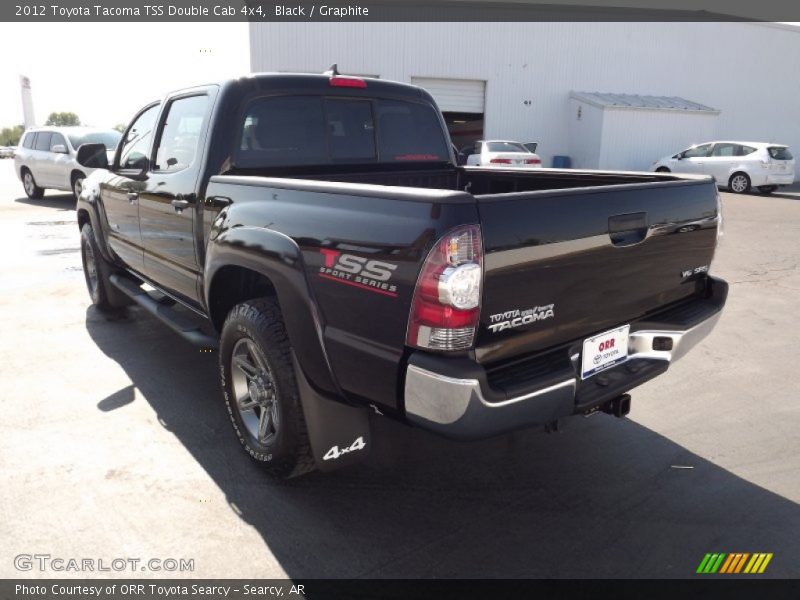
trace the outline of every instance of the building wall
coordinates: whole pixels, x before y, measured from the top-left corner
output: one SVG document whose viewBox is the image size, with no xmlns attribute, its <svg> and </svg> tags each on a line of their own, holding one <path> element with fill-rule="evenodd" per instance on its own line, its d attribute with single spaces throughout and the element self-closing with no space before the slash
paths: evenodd
<svg viewBox="0 0 800 600">
<path fill-rule="evenodd" d="M 252 71 L 290 71 L 321 72 L 335 61 L 342 72 L 379 74 L 382 79 L 410 82 L 412 76 L 486 80 L 485 137 L 538 141 L 546 165 L 553 155 L 569 153 L 570 90 L 678 96 L 721 110 L 712 137 L 784 142 L 800 151 L 800 118 L 797 111 L 800 81 L 800 31 L 790 27 L 745 23 L 260 23 L 250 23 Z M 702 140 L 688 134 L 676 147 L 665 148 L 661 155 Z"/>
</svg>

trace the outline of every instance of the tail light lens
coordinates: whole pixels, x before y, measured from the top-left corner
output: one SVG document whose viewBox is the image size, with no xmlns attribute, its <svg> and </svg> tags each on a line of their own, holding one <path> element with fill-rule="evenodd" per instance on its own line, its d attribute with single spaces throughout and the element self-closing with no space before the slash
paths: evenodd
<svg viewBox="0 0 800 600">
<path fill-rule="evenodd" d="M 537 158 L 533 159 L 527 159 L 525 160 L 525 164 L 530 164 L 532 165 L 537 164 L 541 164 L 541 160 Z"/>
<path fill-rule="evenodd" d="M 511 159 L 503 158 L 496 158 L 490 160 L 490 164 L 511 164 Z"/>
<path fill-rule="evenodd" d="M 358 78 L 346 76 L 332 76 L 329 81 L 329 85 L 333 87 L 365 88 L 368 86 L 365 81 Z"/>
<path fill-rule="evenodd" d="M 472 347 L 479 319 L 483 268 L 481 236 L 480 228 L 477 224 L 458 228 L 448 233 L 437 242 L 426 258 L 415 289 L 410 315 L 407 334 L 407 344 L 421 349 L 447 351 L 464 350 Z"/>
</svg>

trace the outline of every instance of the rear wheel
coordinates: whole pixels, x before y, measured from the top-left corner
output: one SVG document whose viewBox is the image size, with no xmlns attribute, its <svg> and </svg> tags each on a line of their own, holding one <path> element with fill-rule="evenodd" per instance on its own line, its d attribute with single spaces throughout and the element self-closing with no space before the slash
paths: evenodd
<svg viewBox="0 0 800 600">
<path fill-rule="evenodd" d="M 44 194 L 44 188 L 38 187 L 32 174 L 28 169 L 24 169 L 22 173 L 23 186 L 27 196 L 32 199 L 41 199 Z"/>
<path fill-rule="evenodd" d="M 729 187 L 733 193 L 741 194 L 749 192 L 751 185 L 750 177 L 745 173 L 739 172 L 732 175 L 729 180 Z"/>
<path fill-rule="evenodd" d="M 774 192 L 778 189 L 778 186 L 758 186 L 758 190 L 761 194 L 766 195 L 772 194 Z"/>
<path fill-rule="evenodd" d="M 660 167 L 656 169 L 656 172 L 663 173 L 669 173 L 671 172 L 669 168 L 665 167 Z"/>
<path fill-rule="evenodd" d="M 253 459 L 263 463 L 268 473 L 275 478 L 284 479 L 307 473 L 315 469 L 291 357 L 291 348 L 277 301 L 273 298 L 262 298 L 244 302 L 235 306 L 229 314 L 222 329 L 219 354 L 224 399 L 235 431 L 240 442 Z"/>
</svg>

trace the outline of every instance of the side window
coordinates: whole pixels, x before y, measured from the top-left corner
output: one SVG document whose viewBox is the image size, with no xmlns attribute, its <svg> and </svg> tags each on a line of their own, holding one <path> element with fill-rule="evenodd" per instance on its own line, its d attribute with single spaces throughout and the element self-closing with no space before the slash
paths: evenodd
<svg viewBox="0 0 800 600">
<path fill-rule="evenodd" d="M 36 132 L 28 132 L 25 136 L 25 138 L 22 144 L 23 147 L 29 149 L 34 149 L 34 141 L 36 136 Z"/>
<path fill-rule="evenodd" d="M 50 132 L 38 132 L 36 139 L 35 146 L 35 150 L 40 151 L 50 151 L 50 143 L 52 135 Z"/>
<path fill-rule="evenodd" d="M 726 143 L 722 143 L 720 144 L 716 144 L 713 149 L 712 156 L 717 157 L 732 157 L 737 155 L 738 146 L 734 144 Z"/>
<path fill-rule="evenodd" d="M 128 130 L 125 137 L 121 142 L 119 167 L 123 169 L 141 169 L 146 167 L 152 134 L 159 106 L 155 105 L 143 112 L 139 116 Z"/>
<path fill-rule="evenodd" d="M 202 131 L 209 100 L 208 95 L 198 95 L 178 99 L 171 102 L 167 110 L 166 119 L 162 127 L 156 154 L 156 160 L 152 169 L 163 172 L 175 172 L 189 167 L 195 158 L 199 143 L 199 138 Z"/>
<path fill-rule="evenodd" d="M 697 146 L 688 149 L 683 152 L 681 156 L 684 158 L 695 158 L 704 157 L 708 156 L 709 151 L 711 148 L 711 144 L 705 144 Z"/>
<path fill-rule="evenodd" d="M 739 146 L 737 155 L 740 156 L 746 156 L 755 152 L 757 148 L 741 145 L 743 146 Z"/>
<path fill-rule="evenodd" d="M 62 145 L 66 150 L 67 148 L 66 141 L 63 135 L 59 133 L 53 133 L 51 139 L 50 146 L 49 150 L 52 152 L 54 147 L 58 145 Z"/>
</svg>

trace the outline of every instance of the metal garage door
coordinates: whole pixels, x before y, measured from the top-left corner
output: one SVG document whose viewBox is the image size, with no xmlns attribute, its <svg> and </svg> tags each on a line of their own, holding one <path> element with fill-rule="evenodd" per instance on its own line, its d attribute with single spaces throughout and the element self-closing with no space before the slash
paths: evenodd
<svg viewBox="0 0 800 600">
<path fill-rule="evenodd" d="M 484 113 L 485 82 L 478 80 L 470 80 L 412 77 L 411 83 L 424 88 L 433 96 L 442 112 Z"/>
</svg>

